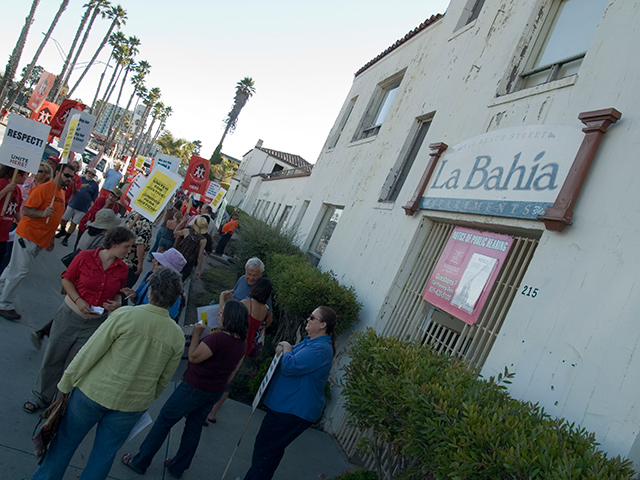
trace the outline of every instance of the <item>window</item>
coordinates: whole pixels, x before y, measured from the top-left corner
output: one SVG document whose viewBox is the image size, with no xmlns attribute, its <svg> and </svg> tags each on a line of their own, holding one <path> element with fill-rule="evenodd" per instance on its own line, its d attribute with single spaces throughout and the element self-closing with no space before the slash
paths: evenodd
<svg viewBox="0 0 640 480">
<path fill-rule="evenodd" d="M 302 205 L 298 213 L 292 229 L 295 233 L 297 231 L 305 215 L 310 203 L 310 200 L 304 200 Z"/>
<path fill-rule="evenodd" d="M 339 207 L 330 205 L 325 205 L 325 210 L 322 218 L 315 235 L 312 241 L 308 252 L 309 256 L 309 261 L 316 267 L 326 249 L 343 211 L 343 207 Z"/>
<path fill-rule="evenodd" d="M 520 74 L 521 80 L 520 88 L 527 88 L 573 75 L 577 73 L 606 6 L 610 0 L 557 0 L 552 3 L 547 18 L 534 47 L 532 56 L 524 72 Z"/>
<path fill-rule="evenodd" d="M 285 168 L 284 167 L 278 164 L 275 164 L 271 172 L 272 173 L 279 172 L 277 171 L 281 171 Z"/>
<path fill-rule="evenodd" d="M 266 216 L 268 211 L 271 204 L 271 202 L 267 201 L 263 203 L 263 207 L 261 212 L 260 213 L 259 218 L 264 221 L 266 220 Z"/>
<path fill-rule="evenodd" d="M 258 200 L 253 209 L 252 215 L 255 217 L 257 217 L 257 215 L 260 210 L 261 205 L 263 200 L 259 199 L 261 200 Z"/>
<path fill-rule="evenodd" d="M 463 10 L 463 12 L 457 25 L 455 31 L 471 23 L 477 19 L 484 4 L 486 0 L 468 0 Z"/>
<path fill-rule="evenodd" d="M 405 182 L 419 152 L 432 121 L 433 114 L 422 118 L 418 117 L 408 136 L 408 140 L 401 151 L 398 161 L 393 167 L 386 180 L 380 195 L 379 202 L 394 202 L 397 198 Z"/>
<path fill-rule="evenodd" d="M 278 222 L 278 225 L 279 223 L 281 229 L 285 228 L 290 214 L 292 209 L 292 205 L 286 205 L 280 218 Z"/>
<path fill-rule="evenodd" d="M 397 93 L 405 71 L 405 69 L 384 81 L 377 86 L 366 112 L 362 119 L 360 124 L 352 141 L 370 137 L 377 135 L 384 120 L 389 111 L 395 97 Z"/>
<path fill-rule="evenodd" d="M 280 204 L 273 202 L 271 209 L 268 215 L 265 219 L 266 222 L 270 224 L 273 220 L 273 219 L 279 208 Z"/>
<path fill-rule="evenodd" d="M 349 103 L 341 120 L 338 126 L 337 132 L 331 140 L 328 146 L 329 149 L 335 148 L 347 122 L 354 107 L 357 99 L 357 95 L 356 97 L 352 98 Z"/>
</svg>

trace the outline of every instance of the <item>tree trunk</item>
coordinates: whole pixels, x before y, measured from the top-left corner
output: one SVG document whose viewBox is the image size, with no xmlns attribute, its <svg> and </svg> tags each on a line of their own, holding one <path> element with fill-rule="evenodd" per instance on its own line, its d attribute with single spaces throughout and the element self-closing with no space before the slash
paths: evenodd
<svg viewBox="0 0 640 480">
<path fill-rule="evenodd" d="M 80 77 L 76 83 L 73 87 L 69 92 L 69 98 L 73 94 L 85 76 L 89 69 L 95 61 L 107 42 L 116 24 L 116 20 L 114 19 L 107 33 L 93 56 L 83 71 Z"/>
<path fill-rule="evenodd" d="M 118 95 L 115 106 L 117 112 L 117 110 L 119 103 L 123 90 L 126 79 L 130 71 L 130 63 L 125 70 L 125 73 L 121 83 L 120 89 Z M 114 126 L 115 122 L 115 114 L 108 128 L 107 146 L 110 150 L 110 145 L 114 140 L 114 136 L 111 130 Z M 122 115 L 120 120 L 123 120 L 126 114 L 126 109 Z"/>
<path fill-rule="evenodd" d="M 26 18 L 21 33 L 15 46 L 4 73 L 3 81 L 0 85 L 0 107 L 4 104 L 7 95 L 12 85 L 15 75 L 26 41 L 29 30 L 34 18 L 35 12 L 40 0 L 33 0 L 29 14 Z"/>
<path fill-rule="evenodd" d="M 59 96 L 61 88 L 68 83 L 71 74 L 85 45 L 94 22 L 97 16 L 100 12 L 99 7 L 95 6 L 90 20 L 84 35 L 76 53 L 72 61 L 67 70 L 63 79 L 60 83 L 54 102 L 55 104 L 60 100 Z M 72 92 L 69 92 L 70 97 Z M 72 54 L 69 52 L 69 56 Z"/>
<path fill-rule="evenodd" d="M 98 113 L 101 116 L 107 108 L 108 102 L 119 79 L 122 72 L 122 66 L 118 61 L 114 68 L 114 72 L 108 84 L 102 99 L 101 106 Z M 99 118 L 99 116 L 96 117 Z"/>
<path fill-rule="evenodd" d="M 45 35 L 45 37 L 38 48 L 32 60 L 15 90 L 8 103 L 9 107 L 13 105 L 23 87 L 27 79 L 31 74 L 41 53 L 45 46 L 62 14 L 68 6 L 69 0 L 63 0 L 48 30 Z"/>
<path fill-rule="evenodd" d="M 69 67 L 71 58 L 81 34 L 88 20 L 92 10 L 89 6 L 87 8 L 82 18 L 73 40 L 72 44 L 64 62 L 61 72 L 56 78 L 47 99 L 55 103 L 62 85 L 62 81 Z"/>
<path fill-rule="evenodd" d="M 133 100 L 133 98 L 136 93 L 136 91 L 134 87 L 134 91 L 130 97 L 126 107 L 125 109 L 125 113 L 126 114 L 121 117 L 119 122 L 114 131 L 114 141 L 118 142 L 117 141 L 119 137 L 120 133 L 120 132 L 123 126 L 125 117 Z M 134 114 L 132 112 L 130 123 L 134 122 L 133 121 Z M 125 136 L 125 143 L 126 141 L 126 134 Z"/>
<path fill-rule="evenodd" d="M 113 57 L 113 51 L 110 56 L 100 77 L 99 83 L 91 106 L 91 113 L 95 115 L 94 110 L 96 108 L 96 104 L 98 100 L 98 97 L 101 86 L 105 75 L 107 70 L 109 67 L 110 61 Z"/>
</svg>

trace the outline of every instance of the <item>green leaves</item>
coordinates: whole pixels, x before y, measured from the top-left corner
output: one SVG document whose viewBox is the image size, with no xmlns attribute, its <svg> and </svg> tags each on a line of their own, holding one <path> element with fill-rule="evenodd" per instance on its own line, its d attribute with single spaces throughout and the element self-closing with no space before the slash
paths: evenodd
<svg viewBox="0 0 640 480">
<path fill-rule="evenodd" d="M 505 386 L 515 374 L 507 371 L 483 381 L 463 360 L 436 353 L 430 346 L 378 336 L 372 329 L 354 335 L 349 353 L 352 360 L 345 368 L 345 387 L 346 407 L 355 426 L 372 432 L 369 445 L 386 442 L 393 453 L 407 464 L 412 460 L 417 466 L 399 474 L 400 478 L 477 479 L 619 479 L 632 478 L 634 474 L 630 461 L 617 457 L 609 459 L 597 447 L 594 435 L 562 419 L 550 418 L 539 405 L 515 400 L 508 395 Z"/>
</svg>

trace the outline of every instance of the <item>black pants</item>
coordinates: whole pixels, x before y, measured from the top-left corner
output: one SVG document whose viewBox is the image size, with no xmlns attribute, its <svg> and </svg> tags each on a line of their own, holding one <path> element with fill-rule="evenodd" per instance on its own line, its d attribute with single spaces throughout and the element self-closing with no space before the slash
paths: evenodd
<svg viewBox="0 0 640 480">
<path fill-rule="evenodd" d="M 223 234 L 217 245 L 216 250 L 216 254 L 221 255 L 224 253 L 224 248 L 225 250 L 226 245 L 233 235 L 229 234 L 225 234 L 227 233 Z"/>
<path fill-rule="evenodd" d="M 271 480 L 284 454 L 286 448 L 305 430 L 311 426 L 312 422 L 303 419 L 294 415 L 281 413 L 268 409 L 255 440 L 251 466 L 243 480 Z"/>
</svg>

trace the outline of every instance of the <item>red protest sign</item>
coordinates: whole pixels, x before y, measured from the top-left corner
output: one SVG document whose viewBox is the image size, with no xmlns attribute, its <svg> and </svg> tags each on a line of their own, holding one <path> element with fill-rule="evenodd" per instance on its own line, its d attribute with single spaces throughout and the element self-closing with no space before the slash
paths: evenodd
<svg viewBox="0 0 640 480">
<path fill-rule="evenodd" d="M 76 101 L 67 99 L 62 102 L 55 115 L 52 119 L 50 124 L 51 126 L 50 138 L 55 137 L 59 137 L 64 129 L 69 113 L 70 109 L 84 110 L 86 107 L 86 105 Z"/>
<path fill-rule="evenodd" d="M 438 262 L 423 294 L 422 298 L 437 307 L 468 324 L 473 325 L 479 316 L 513 242 L 513 237 L 459 227 L 455 227 Z"/>
<path fill-rule="evenodd" d="M 59 108 L 59 105 L 45 100 L 43 104 L 38 111 L 34 111 L 30 117 L 30 119 L 35 120 L 46 125 L 50 125 L 52 119 L 55 115 Z"/>
<path fill-rule="evenodd" d="M 192 193 L 205 194 L 208 182 L 210 165 L 210 161 L 206 159 L 193 155 L 190 160 L 189 167 L 184 180 L 182 188 Z"/>
<path fill-rule="evenodd" d="M 37 84 L 27 104 L 27 107 L 34 112 L 39 111 L 51 89 L 56 78 L 55 75 L 45 71 L 43 71 Z"/>
</svg>

